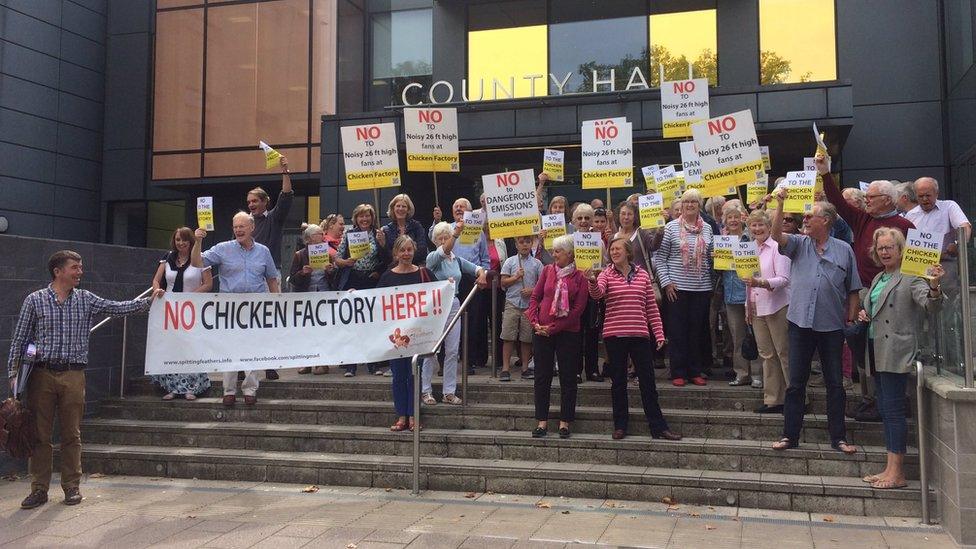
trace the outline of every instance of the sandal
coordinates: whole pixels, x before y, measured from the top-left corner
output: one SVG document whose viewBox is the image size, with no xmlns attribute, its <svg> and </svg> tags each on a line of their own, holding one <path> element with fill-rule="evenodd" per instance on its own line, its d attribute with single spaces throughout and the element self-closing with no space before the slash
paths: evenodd
<svg viewBox="0 0 976 549">
<path fill-rule="evenodd" d="M 839 451 L 847 455 L 851 455 L 856 454 L 857 450 L 855 446 L 850 444 L 843 440 L 839 440 L 831 445 L 834 449 Z"/>
<path fill-rule="evenodd" d="M 436 405 L 437 403 L 436 399 L 432 395 L 431 393 L 424 393 L 421 398 L 422 403 L 426 405 Z"/>
<path fill-rule="evenodd" d="M 162 399 L 167 401 L 169 400 L 173 400 L 175 397 L 175 393 L 172 393 L 172 392 L 163 396 Z"/>
<path fill-rule="evenodd" d="M 885 479 L 879 479 L 871 484 L 871 487 L 875 489 L 879 489 L 883 490 L 888 489 L 894 489 L 903 488 L 907 487 L 907 482 L 903 481 L 897 482 L 893 480 Z"/>
<path fill-rule="evenodd" d="M 409 428 L 408 426 L 409 431 L 413 432 L 417 427 L 414 418 L 410 418 L 409 421 Z M 419 430 L 421 430 L 424 428 L 420 425 Z"/>
<path fill-rule="evenodd" d="M 784 437 L 772 445 L 772 449 L 780 451 L 791 449 L 798 447 L 797 443 L 786 437 Z"/>
<path fill-rule="evenodd" d="M 462 405 L 462 399 L 454 394 L 450 394 L 450 393 L 443 396 L 442 402 L 452 405 Z"/>
<path fill-rule="evenodd" d="M 398 419 L 396 423 L 390 427 L 390 430 L 394 432 L 398 432 L 406 430 L 408 427 L 407 421 L 403 419 Z"/>
<path fill-rule="evenodd" d="M 881 474 L 871 474 L 873 475 L 868 475 L 862 478 L 862 481 L 870 484 L 876 482 L 882 478 L 883 478 Z"/>
<path fill-rule="evenodd" d="M 193 393 L 188 393 L 184 395 L 185 400 L 190 401 L 196 400 L 197 396 Z"/>
</svg>

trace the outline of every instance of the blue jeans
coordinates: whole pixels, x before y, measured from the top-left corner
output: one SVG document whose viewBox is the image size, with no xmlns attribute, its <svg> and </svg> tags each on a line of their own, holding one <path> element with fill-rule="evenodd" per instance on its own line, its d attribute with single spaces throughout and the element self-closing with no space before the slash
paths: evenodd
<svg viewBox="0 0 976 549">
<path fill-rule="evenodd" d="M 905 395 L 908 373 L 876 372 L 876 393 L 878 409 L 883 421 L 883 427 L 887 451 L 896 454 L 905 454 L 907 444 L 906 399 Z"/>
<path fill-rule="evenodd" d="M 846 439 L 846 429 L 844 417 L 846 398 L 842 380 L 842 349 L 844 341 L 843 331 L 819 332 L 798 326 L 789 321 L 788 328 L 789 350 L 789 385 L 786 392 L 784 406 L 784 428 L 783 437 L 796 444 L 799 440 L 803 420 L 806 397 L 806 390 L 810 375 L 812 358 L 815 351 L 819 353 L 827 394 L 828 429 L 832 446 Z"/>
<path fill-rule="evenodd" d="M 395 409 L 397 416 L 413 416 L 413 388 L 414 378 L 411 368 L 411 356 L 406 358 L 392 359 L 389 362 L 392 373 L 392 391 Z"/>
</svg>

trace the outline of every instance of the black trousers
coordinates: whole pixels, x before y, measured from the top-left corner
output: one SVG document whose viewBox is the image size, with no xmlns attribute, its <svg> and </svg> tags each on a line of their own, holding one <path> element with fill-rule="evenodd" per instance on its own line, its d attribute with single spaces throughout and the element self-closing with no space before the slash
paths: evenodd
<svg viewBox="0 0 976 549">
<path fill-rule="evenodd" d="M 635 337 L 609 337 L 604 339 L 610 366 L 612 404 L 614 428 L 627 432 L 629 416 L 629 402 L 627 386 L 627 372 L 628 358 L 633 361 L 639 382 L 639 386 L 645 417 L 649 425 L 652 435 L 658 435 L 669 429 L 659 404 L 653 368 L 654 351 L 653 342 L 647 338 Z"/>
<path fill-rule="evenodd" d="M 560 401 L 559 419 L 566 422 L 572 422 L 575 418 L 575 410 L 577 399 L 577 376 L 580 366 L 580 332 L 562 332 L 549 337 L 535 335 L 533 339 L 533 348 L 535 360 L 534 394 L 535 408 L 535 416 L 538 421 L 548 421 L 551 387 L 557 356 L 559 365 Z"/>
<path fill-rule="evenodd" d="M 595 375 L 599 374 L 599 366 L 598 355 L 600 334 L 602 330 L 601 326 L 594 327 L 593 325 L 597 316 L 598 303 L 590 298 L 581 318 L 581 330 L 580 335 L 582 340 L 583 354 L 583 368 L 586 376 Z"/>
<path fill-rule="evenodd" d="M 702 340 L 703 333 L 708 331 L 711 291 L 683 291 L 679 290 L 677 300 L 669 305 L 667 309 L 668 323 L 670 331 L 668 348 L 672 379 L 681 378 L 692 378 L 700 376 L 702 369 L 711 364 L 711 346 Z"/>
<path fill-rule="evenodd" d="M 479 291 L 473 298 L 467 309 L 469 317 L 469 329 L 467 333 L 462 332 L 462 338 L 468 343 L 469 364 L 475 367 L 483 367 L 487 364 L 488 344 L 488 333 L 489 327 L 488 320 L 490 316 L 490 291 Z M 459 290 L 458 297 L 462 302 L 474 286 L 474 278 L 464 275 L 459 283 Z"/>
</svg>

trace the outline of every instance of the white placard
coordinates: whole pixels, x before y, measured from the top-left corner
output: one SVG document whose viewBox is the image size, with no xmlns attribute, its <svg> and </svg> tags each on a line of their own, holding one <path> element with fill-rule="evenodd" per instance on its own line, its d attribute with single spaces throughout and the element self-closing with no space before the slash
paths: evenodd
<svg viewBox="0 0 976 549">
<path fill-rule="evenodd" d="M 701 162 L 702 178 L 705 184 L 702 196 L 718 196 L 726 194 L 731 187 L 755 181 L 763 171 L 763 164 L 750 109 L 734 113 L 714 118 L 692 125 L 694 141 Z"/>
<path fill-rule="evenodd" d="M 215 228 L 214 224 L 213 205 L 213 196 L 197 197 L 197 213 L 198 227 L 208 231 L 213 231 Z"/>
<path fill-rule="evenodd" d="M 667 138 L 680 137 L 692 136 L 691 125 L 706 120 L 710 117 L 709 110 L 709 102 L 708 83 L 707 79 L 689 79 L 691 80 L 667 81 L 661 83 L 661 105 L 663 137 Z"/>
<path fill-rule="evenodd" d="M 403 108 L 405 138 L 407 153 L 407 171 L 452 172 L 459 172 L 459 138 L 457 122 L 457 112 L 455 108 Z"/>
<path fill-rule="evenodd" d="M 540 220 L 536 193 L 534 171 L 529 169 L 487 175 L 483 176 L 483 187 L 485 195 L 489 233 L 490 238 L 505 238 L 537 234 L 540 230 Z"/>
<path fill-rule="evenodd" d="M 370 125 L 348 126 L 340 128 L 347 189 L 351 191 L 400 186 L 401 179 L 395 127 L 394 123 L 383 123 Z"/>
<path fill-rule="evenodd" d="M 695 188 L 700 189 L 703 187 L 701 173 L 701 163 L 693 141 L 685 141 L 679 143 L 680 153 L 684 174 L 686 188 Z"/>
<path fill-rule="evenodd" d="M 631 125 L 624 117 L 607 119 L 584 121 L 582 125 L 582 189 L 633 187 L 633 150 Z"/>
</svg>

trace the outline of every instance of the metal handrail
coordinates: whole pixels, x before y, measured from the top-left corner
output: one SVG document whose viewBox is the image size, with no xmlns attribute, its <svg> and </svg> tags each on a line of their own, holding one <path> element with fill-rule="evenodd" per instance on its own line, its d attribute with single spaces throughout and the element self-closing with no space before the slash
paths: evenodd
<svg viewBox="0 0 976 549">
<path fill-rule="evenodd" d="M 413 495 L 419 495 L 420 443 L 421 417 L 421 371 L 422 365 L 420 360 L 437 354 L 447 336 L 463 314 L 467 325 L 467 308 L 476 294 L 480 289 L 475 285 L 460 305 L 458 312 L 450 322 L 430 352 L 413 355 L 411 362 L 411 370 L 414 375 L 414 409 L 415 427 L 413 433 L 413 457 L 412 490 Z M 467 364 L 462 363 L 462 406 L 466 401 Z M 467 352 L 466 347 L 463 356 L 466 362 Z"/>
<path fill-rule="evenodd" d="M 959 288 L 960 295 L 963 347 L 964 377 L 963 384 L 965 388 L 974 388 L 974 370 L 972 328 L 972 314 L 969 285 L 968 244 L 965 227 L 958 227 L 957 232 L 957 240 L 960 281 Z"/>
<path fill-rule="evenodd" d="M 927 465 L 927 447 L 924 429 L 926 423 L 925 409 L 923 400 L 924 396 L 925 381 L 924 366 L 920 360 L 916 360 L 916 380 L 917 396 L 916 427 L 918 439 L 918 443 L 920 478 L 921 506 L 923 524 L 930 524 L 929 493 Z"/>
<path fill-rule="evenodd" d="M 120 398 L 124 398 L 125 371 L 125 367 L 127 355 L 127 326 L 128 316 L 123 316 L 123 323 L 120 374 Z M 115 317 L 109 316 L 101 321 L 91 328 L 89 333 L 91 334 L 102 327 Z M 132 299 L 140 299 L 146 297 L 154 291 L 154 288 L 150 287 Z"/>
</svg>

